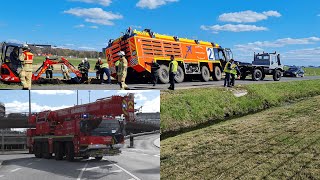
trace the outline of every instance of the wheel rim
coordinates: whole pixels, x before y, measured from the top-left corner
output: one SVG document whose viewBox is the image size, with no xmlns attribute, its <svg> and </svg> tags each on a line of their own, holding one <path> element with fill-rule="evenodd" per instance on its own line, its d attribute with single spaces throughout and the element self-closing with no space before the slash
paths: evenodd
<svg viewBox="0 0 320 180">
<path fill-rule="evenodd" d="M 169 78 L 168 77 L 168 73 L 164 68 L 161 72 L 161 76 L 165 79 Z"/>
<path fill-rule="evenodd" d="M 261 79 L 262 77 L 262 73 L 259 71 L 257 71 L 255 75 L 256 79 Z"/>
</svg>

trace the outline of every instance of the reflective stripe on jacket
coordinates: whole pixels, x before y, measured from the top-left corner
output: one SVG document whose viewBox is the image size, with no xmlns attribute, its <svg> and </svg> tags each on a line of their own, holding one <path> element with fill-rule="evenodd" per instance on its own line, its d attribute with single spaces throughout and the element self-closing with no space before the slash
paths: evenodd
<svg viewBox="0 0 320 180">
<path fill-rule="evenodd" d="M 169 72 L 172 73 L 177 73 L 178 69 L 178 62 L 175 60 L 174 60 L 170 62 L 169 65 Z"/>
<path fill-rule="evenodd" d="M 232 64 L 231 67 L 230 73 L 236 75 L 237 75 L 237 70 L 236 69 L 237 65 L 236 64 Z"/>
<path fill-rule="evenodd" d="M 105 62 L 99 66 L 102 68 L 109 68 L 109 64 L 106 62 Z"/>
<path fill-rule="evenodd" d="M 227 62 L 224 68 L 224 72 L 229 73 L 230 73 L 231 69 L 230 70 L 231 66 L 231 63 L 229 62 Z M 230 66 L 229 68 L 227 67 Z"/>
<path fill-rule="evenodd" d="M 24 64 L 32 64 L 33 62 L 33 57 L 34 55 L 32 53 L 25 51 L 23 53 L 25 57 L 24 58 Z"/>
</svg>

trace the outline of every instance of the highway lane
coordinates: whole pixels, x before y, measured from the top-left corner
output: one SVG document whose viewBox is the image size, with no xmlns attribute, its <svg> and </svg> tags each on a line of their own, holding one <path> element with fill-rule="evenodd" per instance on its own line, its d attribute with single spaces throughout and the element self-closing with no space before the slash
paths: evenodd
<svg viewBox="0 0 320 180">
<path fill-rule="evenodd" d="M 78 85 L 33 85 L 31 89 L 40 90 L 89 90 L 87 89 L 96 90 L 112 90 L 119 89 L 119 85 L 115 84 L 110 85 L 104 84 L 103 85 L 99 84 L 80 84 Z M 223 84 L 223 80 L 219 81 L 214 81 L 204 82 L 196 81 L 190 82 L 176 83 L 176 89 L 184 89 L 204 87 L 215 87 L 222 86 Z M 159 84 L 154 87 L 152 84 L 128 84 L 129 88 L 133 89 L 134 90 L 166 90 L 169 86 L 169 84 Z M 245 80 L 236 80 L 236 84 L 251 84 L 268 83 L 272 83 L 276 82 L 272 80 L 272 77 L 268 76 L 267 76 L 265 80 L 261 81 L 253 81 L 249 78 Z M 306 76 L 302 78 L 288 77 L 282 77 L 280 81 L 278 82 L 287 82 L 294 81 L 307 80 L 320 79 L 320 76 Z M 14 86 L 5 86 L 9 89 L 20 89 L 21 87 L 16 85 Z"/>
<path fill-rule="evenodd" d="M 0 179 L 13 180 L 13 179 L 18 180 L 44 180 L 42 179 L 51 180 L 67 180 L 94 179 L 101 180 L 105 179 L 120 180 L 156 180 L 160 179 L 160 149 L 154 145 L 154 141 L 160 138 L 160 134 L 153 134 L 139 137 L 135 137 L 135 144 L 134 148 L 128 148 L 129 143 L 127 140 L 124 148 L 122 150 L 122 154 L 118 156 L 106 156 L 100 161 L 96 161 L 95 159 L 91 158 L 87 160 L 77 159 L 73 162 L 64 161 L 57 161 L 53 159 L 39 159 L 30 154 L 10 155 L 1 155 L 0 159 L 8 159 L 2 163 L 0 170 Z"/>
</svg>

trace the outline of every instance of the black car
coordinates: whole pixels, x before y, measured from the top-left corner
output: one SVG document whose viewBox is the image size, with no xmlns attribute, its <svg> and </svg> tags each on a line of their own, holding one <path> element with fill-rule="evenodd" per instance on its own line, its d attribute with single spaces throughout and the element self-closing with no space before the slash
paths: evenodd
<svg viewBox="0 0 320 180">
<path fill-rule="evenodd" d="M 300 67 L 291 67 L 283 73 L 283 76 L 288 77 L 304 77 L 304 70 Z"/>
</svg>

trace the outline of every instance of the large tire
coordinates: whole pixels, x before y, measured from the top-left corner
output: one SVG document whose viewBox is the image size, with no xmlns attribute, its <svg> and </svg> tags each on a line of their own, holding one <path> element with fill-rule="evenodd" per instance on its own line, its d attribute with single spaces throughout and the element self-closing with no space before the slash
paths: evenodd
<svg viewBox="0 0 320 180">
<path fill-rule="evenodd" d="M 66 154 L 66 159 L 69 161 L 73 161 L 74 159 L 75 154 L 74 151 L 74 146 L 72 142 L 68 142 L 66 145 L 66 152 L 65 150 Z"/>
<path fill-rule="evenodd" d="M 58 160 L 62 160 L 63 158 L 63 148 L 62 143 L 58 142 L 57 141 L 54 145 L 55 159 Z"/>
<path fill-rule="evenodd" d="M 41 150 L 41 144 L 40 144 L 37 142 L 35 142 L 34 149 L 34 153 L 36 158 L 41 158 L 42 157 Z"/>
<path fill-rule="evenodd" d="M 52 155 L 49 151 L 49 144 L 47 143 L 43 143 L 43 153 L 42 151 L 43 155 L 42 155 L 45 159 L 49 159 L 53 156 Z"/>
<path fill-rule="evenodd" d="M 95 159 L 99 161 L 102 160 L 103 157 L 95 157 Z"/>
<path fill-rule="evenodd" d="M 264 80 L 266 75 L 265 74 L 264 72 L 261 79 L 262 80 Z"/>
<path fill-rule="evenodd" d="M 83 156 L 82 159 L 89 159 L 89 156 Z"/>
<path fill-rule="evenodd" d="M 281 71 L 279 70 L 275 70 L 273 76 L 273 80 L 275 81 L 279 81 L 281 78 Z"/>
<path fill-rule="evenodd" d="M 182 83 L 184 80 L 184 70 L 180 67 L 182 66 L 178 66 L 178 71 L 175 77 L 175 81 L 178 83 Z"/>
<path fill-rule="evenodd" d="M 160 64 L 160 67 L 158 71 L 159 73 L 159 81 L 164 84 L 170 83 L 169 82 L 169 70 L 168 66 L 162 64 L 161 66 Z"/>
<path fill-rule="evenodd" d="M 246 79 L 246 75 L 241 75 L 240 78 L 240 80 L 245 80 Z"/>
<path fill-rule="evenodd" d="M 222 78 L 222 74 L 221 70 L 219 66 L 214 66 L 213 73 L 212 71 L 212 76 L 213 80 L 218 81 L 220 81 Z"/>
<path fill-rule="evenodd" d="M 260 81 L 262 78 L 263 74 L 261 70 L 259 69 L 254 69 L 254 71 L 252 75 L 252 80 L 255 81 Z"/>
<path fill-rule="evenodd" d="M 201 80 L 205 82 L 209 81 L 210 77 L 210 72 L 207 66 L 202 66 L 201 69 Z"/>
</svg>

